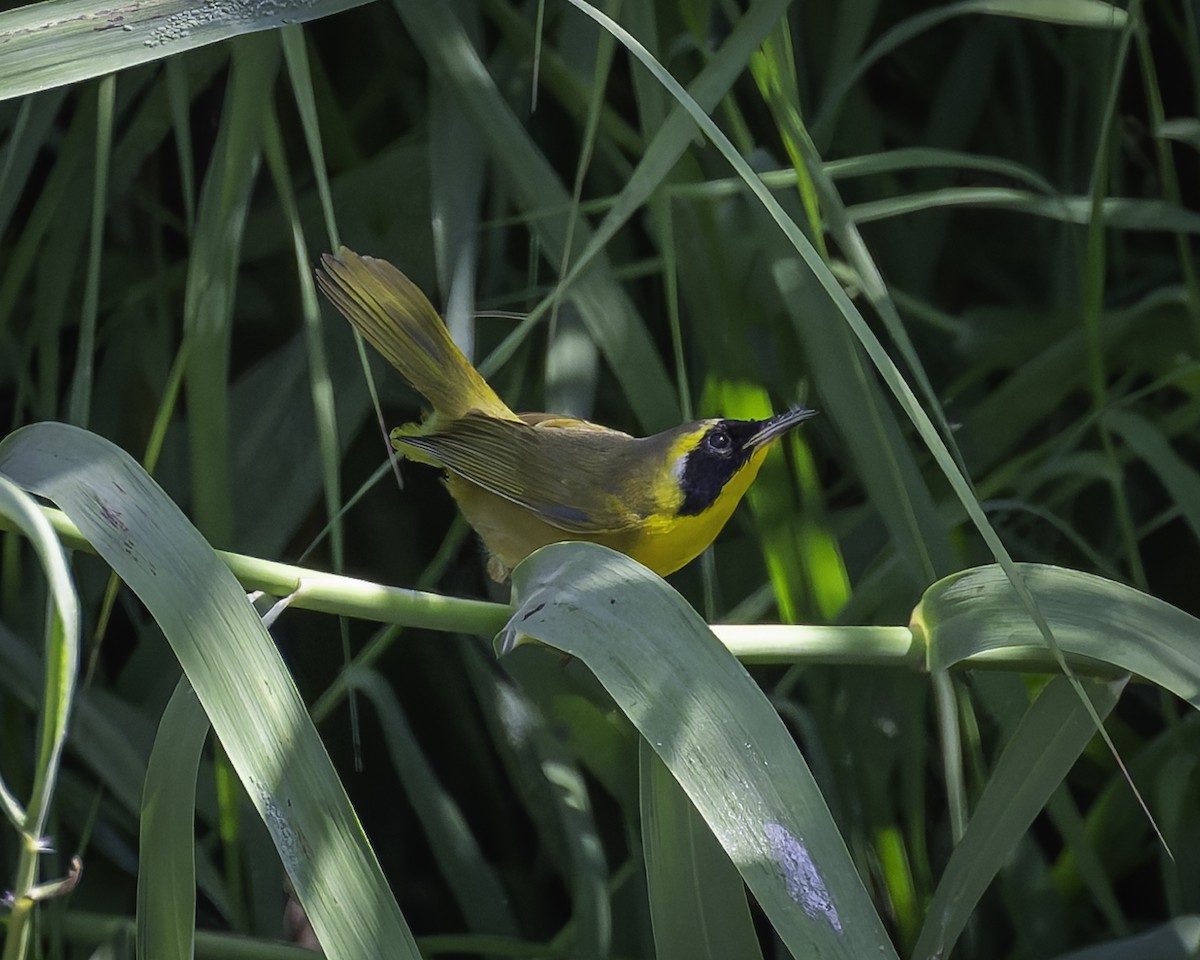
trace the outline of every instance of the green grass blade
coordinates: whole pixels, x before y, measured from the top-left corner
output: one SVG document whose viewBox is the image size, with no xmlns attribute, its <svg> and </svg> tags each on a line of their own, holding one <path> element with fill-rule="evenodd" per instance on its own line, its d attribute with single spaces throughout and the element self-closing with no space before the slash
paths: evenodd
<svg viewBox="0 0 1200 960">
<path fill-rule="evenodd" d="M 19 199 L 23 196 L 36 161 L 54 127 L 54 123 L 66 94 L 62 89 L 24 98 L 8 135 L 3 154 L 3 163 L 0 167 L 0 235 L 6 234 L 10 220 Z"/>
<path fill-rule="evenodd" d="M 275 182 L 276 190 L 290 227 L 301 301 L 301 308 L 307 351 L 307 364 L 334 568 L 339 573 L 344 569 L 344 543 L 339 465 L 341 446 L 334 389 L 309 251 L 306 242 L 277 119 L 272 110 L 265 125 L 264 151 Z M 291 42 L 284 49 L 303 48 L 301 43 Z"/>
<path fill-rule="evenodd" d="M 947 187 L 919 193 L 912 193 L 859 204 L 847 208 L 847 214 L 854 223 L 861 224 L 948 207 L 973 207 L 1015 211 L 1066 223 L 1082 225 L 1089 223 L 1093 214 L 1091 197 L 1067 196 L 1046 197 L 1029 191 L 1008 187 Z M 1105 197 L 1096 205 L 1096 212 L 1103 226 L 1131 231 L 1176 232 L 1195 235 L 1200 232 L 1200 214 L 1164 200 L 1118 197 Z"/>
<path fill-rule="evenodd" d="M 845 320 L 916 429 L 977 531 L 1005 574 L 1062 670 L 1074 681 L 1073 675 L 1047 622 L 1002 540 L 988 519 L 970 483 L 897 366 L 816 251 L 812 243 L 764 185 L 747 162 L 706 112 L 640 43 L 609 18 L 583 0 L 568 0 L 572 5 L 613 32 L 633 55 L 662 82 L 752 191 L 761 206 L 781 230 Z M 1081 687 L 1077 689 L 1084 706 L 1089 705 Z M 1098 717 L 1094 720 L 1102 736 L 1106 736 Z M 1108 744 L 1115 756 L 1115 747 Z"/>
<path fill-rule="evenodd" d="M 296 608 L 362 618 L 375 621 L 492 637 L 506 622 L 510 613 L 508 606 L 492 602 L 454 598 L 432 593 L 377 584 L 358 579 L 239 554 L 217 551 L 218 555 L 248 591 L 260 590 L 276 597 L 289 597 Z M 50 508 L 40 510 L 47 517 L 63 542 L 73 548 L 97 552 L 95 547 L 64 512 Z M 0 529 L 9 527 L 0 514 Z M 905 628 L 883 628 L 892 631 Z"/>
<path fill-rule="evenodd" d="M 765 100 L 772 112 L 794 166 L 797 184 L 814 244 L 824 260 L 829 260 L 823 232 L 828 231 L 857 275 L 855 282 L 883 322 L 910 375 L 916 380 L 922 396 L 946 443 L 962 467 L 962 461 L 940 401 L 881 274 L 824 165 L 818 150 L 803 122 L 792 39 L 785 19 L 752 62 L 752 68 Z"/>
<path fill-rule="evenodd" d="M 278 45 L 273 38 L 245 38 L 235 46 L 230 79 L 212 163 L 201 191 L 192 254 L 189 258 L 183 321 L 189 348 L 186 397 L 192 415 L 188 419 L 192 467 L 194 514 L 206 537 L 224 547 L 234 538 L 232 481 L 229 462 L 230 450 L 229 394 L 227 384 L 231 350 L 231 330 L 240 249 L 252 188 L 256 179 L 267 103 L 261 92 L 272 84 L 278 65 Z"/>
<path fill-rule="evenodd" d="M 571 897 L 571 921 L 555 939 L 557 948 L 581 956 L 606 955 L 611 948 L 613 917 L 608 885 L 609 871 L 581 764 L 588 764 L 591 772 L 619 799 L 623 796 L 620 787 L 607 778 L 613 753 L 611 729 L 599 735 L 587 722 L 587 709 L 572 710 L 563 706 L 579 699 L 564 691 L 567 681 L 560 658 L 548 665 L 545 658 L 513 656 L 505 666 L 517 682 L 497 682 L 491 665 L 485 669 L 482 656 L 471 655 L 469 676 L 507 773 L 550 858 L 565 881 Z"/>
<path fill-rule="evenodd" d="M 926 921 L 911 956 L 915 960 L 949 955 L 990 882 L 1010 858 L 1015 846 L 1095 734 L 1094 722 L 1065 678 L 1055 678 L 1026 712 L 992 772 L 963 838 L 956 846 L 929 904 Z M 1105 717 L 1115 704 L 1124 683 L 1102 684 L 1094 681 L 1084 684 L 1098 714 Z"/>
<path fill-rule="evenodd" d="M 49 583 L 42 688 L 34 774 L 22 826 L 29 837 L 40 842 L 49 816 L 50 798 L 54 797 L 54 783 L 58 775 L 79 665 L 79 602 L 64 551 L 35 504 L 0 474 L 0 511 L 28 535 Z"/>
<path fill-rule="evenodd" d="M 107 691 L 93 686 L 81 688 L 72 708 L 72 720 L 67 731 L 67 745 L 73 755 L 92 772 L 107 797 L 111 797 L 129 823 L 135 822 L 142 803 L 142 790 L 154 729 L 144 716 Z M 0 624 L 0 680 L 7 694 L 31 712 L 37 712 L 41 702 L 35 695 L 42 668 L 40 660 L 27 645 Z M 206 898 L 221 915 L 229 915 L 227 898 L 215 869 L 206 856 L 197 862 L 198 882 Z M 202 807 L 198 812 L 203 822 L 212 822 L 214 811 Z"/>
<path fill-rule="evenodd" d="M 186 679 L 181 678 L 162 716 L 146 771 L 140 820 L 137 923 L 137 955 L 146 960 L 190 960 L 194 956 L 196 924 L 195 809 L 197 777 L 203 748 L 210 728 L 209 720 Z"/>
<path fill-rule="evenodd" d="M 1140 934 L 1091 946 L 1059 955 L 1055 960 L 1145 960 L 1150 957 L 1156 960 L 1193 960 L 1200 955 L 1200 916 L 1185 915 Z"/>
<path fill-rule="evenodd" d="M 429 133 L 430 201 L 437 280 L 445 299 L 444 319 L 455 341 L 469 358 L 476 358 L 476 269 L 479 259 L 479 222 L 482 196 L 486 186 L 486 149 L 476 126 L 445 85 L 435 84 L 429 91 Z M 476 2 L 458 2 L 452 4 L 467 36 L 477 48 L 484 31 Z M 547 409 L 561 409 L 551 403 Z"/>
<path fill-rule="evenodd" d="M 337 229 L 329 180 L 321 138 L 311 72 L 303 29 L 298 26 L 287 26 L 281 32 L 281 41 L 293 94 L 300 117 L 325 221 L 330 250 L 339 250 L 341 245 L 340 235 Z"/>
<path fill-rule="evenodd" d="M 167 61 L 164 69 L 173 130 L 177 146 L 177 157 L 187 236 L 193 237 L 196 216 L 195 165 L 192 149 L 192 138 L 188 115 L 190 97 L 188 88 L 189 73 L 182 59 L 173 57 Z"/>
<path fill-rule="evenodd" d="M 585 270 L 642 205 L 665 181 L 693 140 L 694 129 L 682 107 L 677 104 L 663 122 L 601 224 L 583 246 L 580 254 L 562 281 L 562 287 L 571 287 L 585 276 Z M 786 0 L 756 0 L 738 21 L 725 42 L 689 87 L 691 94 L 706 109 L 713 110 L 743 72 L 750 57 L 771 31 L 790 5 Z"/>
<path fill-rule="evenodd" d="M 334 571 L 344 571 L 345 553 L 340 464 L 341 442 L 339 436 L 336 402 L 313 272 L 277 118 L 274 109 L 266 111 L 263 147 L 285 215 L 290 223 L 307 350 L 307 368 Z M 283 50 L 287 54 L 294 90 L 308 75 L 302 35 L 287 31 L 282 34 Z M 361 764 L 357 698 L 350 696 L 351 725 L 357 764 Z M 347 625 L 344 620 L 339 624 L 342 641 L 344 665 L 349 666 L 352 656 Z M 298 104 L 312 104 L 311 86 L 297 97 Z"/>
<path fill-rule="evenodd" d="M 0 13 L 0 43 L 6 54 L 0 61 L 0 100 L 73 83 L 170 56 L 236 36 L 318 18 L 363 4 L 367 0 L 277 0 L 271 3 L 218 5 L 202 0 L 146 0 L 120 6 L 89 0 L 46 0 Z"/>
<path fill-rule="evenodd" d="M 902 20 L 878 38 L 826 96 L 812 128 L 814 139 L 820 142 L 828 138 L 845 96 L 866 73 L 873 64 L 926 31 L 954 17 L 975 14 L 991 14 L 1088 28 L 1119 29 L 1124 27 L 1128 20 L 1127 12 L 1102 0 L 963 0 L 957 3 L 944 4 Z"/>
<path fill-rule="evenodd" d="M 1128 15 L 1126 11 L 1104 0 L 973 0 L 963 5 L 968 11 L 1062 25 L 1091 28 L 1117 29 L 1125 25 Z"/>
<path fill-rule="evenodd" d="M 670 771 L 643 739 L 640 744 L 642 827 L 650 905 L 658 960 L 725 960 L 732 957 L 761 960 L 762 955 L 746 900 L 744 881 Z"/>
<path fill-rule="evenodd" d="M 1009 178 L 1045 195 L 1054 195 L 1058 192 L 1046 178 L 1029 167 L 1005 158 L 930 147 L 902 147 L 880 153 L 872 153 L 826 161 L 823 165 L 828 176 L 835 181 L 851 177 L 876 176 L 909 170 L 949 169 L 993 174 Z M 781 171 L 779 175 L 782 180 L 785 173 Z M 769 181 L 769 174 L 763 178 Z"/>
<path fill-rule="evenodd" d="M 1158 126 L 1157 136 L 1187 144 L 1200 152 L 1200 119 L 1193 117 L 1168 119 Z"/>
<path fill-rule="evenodd" d="M 774 280 L 797 335 L 812 360 L 812 380 L 846 446 L 845 452 L 855 463 L 857 473 L 902 558 L 904 570 L 918 588 L 955 568 L 948 531 L 899 425 L 853 336 L 803 268 L 791 257 L 778 259 L 774 267 Z"/>
<path fill-rule="evenodd" d="M 453 892 L 458 906 L 472 932 L 516 937 L 519 931 L 516 922 L 507 906 L 509 899 L 500 880 L 488 864 L 455 800 L 439 781 L 414 734 L 395 694 L 378 672 L 367 668 L 352 668 L 345 673 L 347 683 L 363 694 L 373 707 L 384 737 L 392 764 L 410 802 L 416 811 L 443 877 Z"/>
<path fill-rule="evenodd" d="M 570 194 L 504 99 L 449 5 L 396 3 L 395 7 L 433 68 L 442 77 L 487 144 L 491 158 L 526 214 L 561 208 L 564 214 L 534 218 L 529 225 L 546 257 L 556 268 L 562 269 L 567 237 Z M 680 422 L 679 405 L 665 368 L 645 326 L 606 264 L 600 261 L 568 291 L 621 384 L 641 426 L 655 431 Z M 581 221 L 575 226 L 576 243 L 586 246 L 592 234 Z M 504 351 L 479 366 L 487 376 L 505 356 Z M 541 312 L 532 315 L 519 331 L 538 321 Z M 546 301 L 540 310 L 549 309 L 552 301 Z"/>
<path fill-rule="evenodd" d="M 95 435 L 61 424 L 46 423 L 20 429 L 0 444 L 0 471 L 58 504 L 148 608 L 168 638 L 256 809 L 270 832 L 297 894 L 329 957 L 419 957 L 418 951 L 314 727 L 274 644 L 228 568 L 151 478 L 123 451 Z"/>
<path fill-rule="evenodd" d="M 1046 802 L 1045 813 L 1062 839 L 1066 859 L 1071 861 L 1071 881 L 1056 883 L 1052 872 L 1043 863 L 1031 885 L 1029 896 L 1037 898 L 1039 891 L 1051 894 L 1045 901 L 1046 912 L 1052 917 L 1063 908 L 1067 899 L 1066 888 L 1075 884 L 1087 891 L 1096 907 L 1117 936 L 1131 932 L 1094 837 L 1088 834 L 1084 817 L 1065 781 Z M 1029 681 L 1013 676 L 990 673 L 973 675 L 970 686 L 975 702 L 995 720 L 1005 740 L 1010 740 L 1018 725 L 1028 714 L 1032 690 Z M 1030 835 L 1016 848 L 1034 849 L 1034 838 Z M 1141 755 L 1132 757 L 1131 769 L 1136 780 L 1140 780 L 1135 771 Z M 1009 863 L 1017 870 L 1022 870 L 1010 859 Z M 1114 676 L 1115 681 L 1125 677 Z"/>
<path fill-rule="evenodd" d="M 86 279 L 79 330 L 75 371 L 68 402 L 68 419 L 79 426 L 88 427 L 90 416 L 98 305 L 99 300 L 102 252 L 109 186 L 109 170 L 112 148 L 116 76 L 111 74 L 99 80 L 97 95 L 96 143 Z"/>
<path fill-rule="evenodd" d="M 1195 639 L 1200 635 L 1200 621 L 1170 604 L 1128 586 L 1082 572 L 1038 564 L 1018 564 L 1020 572 L 1050 624 L 1062 650 L 1114 666 L 1153 681 L 1200 709 L 1200 656 Z M 945 669 L 973 654 L 1002 653 L 1017 662 L 1025 651 L 1040 646 L 1038 632 L 1003 571 L 991 564 L 954 574 L 929 587 L 913 615 L 911 628 L 927 649 L 931 669 Z"/>
<path fill-rule="evenodd" d="M 0 473 L 0 512 L 30 539 L 49 584 L 49 593 L 44 652 L 42 694 L 35 770 L 29 802 L 25 807 L 22 826 L 30 836 L 40 840 L 46 823 L 74 697 L 79 651 L 79 604 L 63 548 L 34 501 Z"/>
<path fill-rule="evenodd" d="M 145 757 L 130 741 L 139 739 L 140 731 L 132 732 L 127 723 L 119 725 L 103 708 L 104 695 L 84 689 L 73 705 L 72 712 L 76 719 L 67 729 L 69 747 L 96 775 L 101 783 L 127 811 L 136 812 L 140 801 L 139 790 L 145 771 Z M 35 713 L 43 702 L 37 694 L 42 668 L 41 659 L 23 641 L 0 623 L 0 679 L 5 695 Z"/>
<path fill-rule="evenodd" d="M 806 764 L 774 708 L 734 658 L 717 641 L 699 615 L 665 583 L 628 558 L 590 543 L 556 544 L 535 553 L 513 572 L 516 611 L 498 643 L 503 653 L 530 639 L 548 644 L 584 662 L 666 764 L 737 867 L 783 941 L 796 957 L 819 955 L 829 957 L 896 956 Z"/>
<path fill-rule="evenodd" d="M 40 856 L 45 850 L 50 807 L 59 773 L 78 672 L 80 633 L 80 616 L 78 598 L 63 549 L 34 501 L 0 472 L 0 514 L 15 524 L 31 541 L 49 585 L 45 617 L 42 692 L 38 710 L 38 726 L 28 802 L 22 806 L 6 783 L 0 780 L 0 797 L 6 814 L 20 835 L 16 869 L 10 889 L 11 904 L 3 953 L 4 960 L 24 959 L 29 942 Z"/>
<path fill-rule="evenodd" d="M 52 225 L 65 219 L 58 214 L 62 208 L 77 209 L 85 204 L 83 179 L 78 170 L 81 158 L 86 155 L 85 142 L 91 127 L 87 111 L 79 111 L 72 120 L 63 141 L 59 155 L 44 183 L 33 207 L 3 265 L 3 274 L 0 278 L 0 335 L 4 335 L 22 287 L 38 260 L 39 249 Z M 55 102 L 51 100 L 45 105 L 49 106 Z"/>
<path fill-rule="evenodd" d="M 1112 410 L 1105 414 L 1104 421 L 1157 476 L 1166 489 L 1172 501 L 1180 511 L 1196 539 L 1200 541 L 1200 475 L 1172 447 L 1166 436 L 1152 423 L 1144 418 L 1126 410 Z"/>
</svg>

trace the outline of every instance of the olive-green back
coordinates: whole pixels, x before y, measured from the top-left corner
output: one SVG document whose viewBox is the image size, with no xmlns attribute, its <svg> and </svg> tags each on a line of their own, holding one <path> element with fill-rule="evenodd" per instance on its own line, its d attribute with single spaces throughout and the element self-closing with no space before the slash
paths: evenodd
<svg viewBox="0 0 1200 960">
<path fill-rule="evenodd" d="M 670 506 L 680 495 L 671 481 L 669 458 L 677 439 L 698 429 L 693 423 L 647 438 L 634 438 L 625 433 L 589 425 L 534 426 L 520 421 L 502 421 L 483 416 L 471 415 L 440 425 L 433 433 L 416 436 L 392 435 L 396 444 L 416 450 L 461 477 L 536 513 L 543 521 L 568 532 L 592 534 L 630 529 Z"/>
</svg>

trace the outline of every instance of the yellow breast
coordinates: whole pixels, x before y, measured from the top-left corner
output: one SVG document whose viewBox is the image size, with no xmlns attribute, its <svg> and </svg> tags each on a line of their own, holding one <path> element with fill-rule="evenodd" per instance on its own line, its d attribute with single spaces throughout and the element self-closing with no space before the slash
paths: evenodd
<svg viewBox="0 0 1200 960">
<path fill-rule="evenodd" d="M 765 447 L 755 452 L 743 468 L 731 479 L 712 507 L 697 515 L 679 516 L 674 511 L 679 499 L 664 504 L 664 509 L 647 517 L 644 522 L 626 529 L 583 534 L 569 532 L 547 523 L 530 510 L 453 474 L 447 475 L 446 484 L 467 521 L 479 534 L 489 553 L 489 575 L 499 581 L 505 580 L 513 567 L 535 550 L 552 543 L 576 540 L 595 542 L 626 554 L 663 577 L 675 572 L 694 559 L 713 542 L 759 471 L 766 453 Z"/>
</svg>

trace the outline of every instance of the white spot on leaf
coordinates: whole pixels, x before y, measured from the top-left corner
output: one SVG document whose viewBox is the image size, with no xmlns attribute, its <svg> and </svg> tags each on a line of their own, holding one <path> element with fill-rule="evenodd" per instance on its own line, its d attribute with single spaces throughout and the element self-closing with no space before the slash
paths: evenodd
<svg viewBox="0 0 1200 960">
<path fill-rule="evenodd" d="M 789 896 L 801 906 L 810 918 L 824 917 L 838 934 L 842 932 L 841 923 L 827 888 L 803 841 L 796 837 L 783 825 L 774 822 L 766 824 L 765 831 L 774 858 L 783 874 Z"/>
</svg>

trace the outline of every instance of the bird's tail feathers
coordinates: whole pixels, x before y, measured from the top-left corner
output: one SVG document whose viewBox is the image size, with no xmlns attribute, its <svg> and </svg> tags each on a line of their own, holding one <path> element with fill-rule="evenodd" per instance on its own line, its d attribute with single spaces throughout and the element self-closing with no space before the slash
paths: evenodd
<svg viewBox="0 0 1200 960">
<path fill-rule="evenodd" d="M 422 291 L 396 267 L 384 260 L 360 256 L 343 246 L 337 257 L 325 253 L 315 275 L 322 290 L 343 315 L 378 350 L 431 405 L 438 419 L 454 420 L 472 411 L 503 419 L 517 419 L 515 415 L 473 367 L 449 335 L 446 326 Z"/>
</svg>

